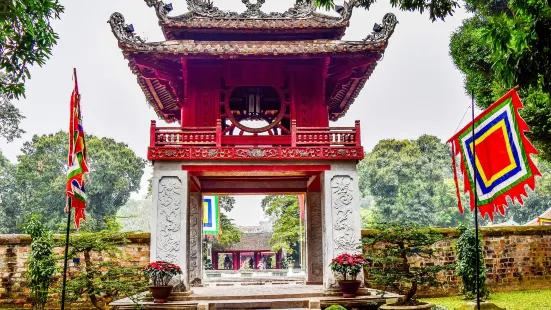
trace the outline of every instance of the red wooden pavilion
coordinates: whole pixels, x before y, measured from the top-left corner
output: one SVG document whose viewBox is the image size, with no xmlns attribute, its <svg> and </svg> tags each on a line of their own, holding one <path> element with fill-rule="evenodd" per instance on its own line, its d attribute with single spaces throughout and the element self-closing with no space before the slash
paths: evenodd
<svg viewBox="0 0 551 310">
<path fill-rule="evenodd" d="M 134 26 L 126 24 L 122 14 L 114 12 L 109 21 L 120 48 L 148 101 L 161 120 L 178 125 L 164 128 L 151 121 L 148 159 L 154 163 L 151 259 L 171 261 L 184 267 L 183 288 L 202 282 L 201 203 L 203 194 L 306 194 L 306 235 L 308 283 L 324 283 L 326 289 L 335 288 L 335 280 L 327 266 L 332 257 L 344 252 L 356 252 L 361 230 L 359 219 L 359 192 L 355 165 L 364 155 L 360 137 L 360 121 L 349 127 L 330 127 L 329 122 L 338 120 L 346 113 L 380 60 L 397 23 L 394 14 L 387 14 L 363 41 L 341 41 L 357 0 L 351 0 L 336 8 L 338 17 L 317 13 L 311 4 L 301 3 L 282 13 L 265 13 L 260 9 L 266 0 L 242 0 L 245 10 L 241 13 L 221 11 L 209 0 L 187 0 L 188 12 L 178 16 L 171 16 L 172 5 L 158 0 L 145 0 L 146 4 L 154 8 L 166 40 L 161 42 L 146 42 L 134 34 Z"/>
</svg>

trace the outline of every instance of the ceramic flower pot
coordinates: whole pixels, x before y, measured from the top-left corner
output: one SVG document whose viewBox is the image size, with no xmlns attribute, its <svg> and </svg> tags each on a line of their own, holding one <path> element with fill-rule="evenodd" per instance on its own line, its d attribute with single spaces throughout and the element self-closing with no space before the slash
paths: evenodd
<svg viewBox="0 0 551 310">
<path fill-rule="evenodd" d="M 361 285 L 361 281 L 357 280 L 340 280 L 342 281 L 338 281 L 338 283 L 341 289 L 344 298 L 353 298 L 357 296 L 357 293 Z"/>
<path fill-rule="evenodd" d="M 391 304 L 383 305 L 378 309 L 385 310 L 430 310 L 433 306 L 434 308 L 435 304 L 429 303 L 421 303 L 417 305 L 409 305 L 411 306 L 405 305 L 400 305 L 402 306 Z"/>
<path fill-rule="evenodd" d="M 150 285 L 149 290 L 151 293 L 154 300 L 154 303 L 165 303 L 168 301 L 168 297 L 170 296 L 173 286 L 151 286 Z"/>
</svg>

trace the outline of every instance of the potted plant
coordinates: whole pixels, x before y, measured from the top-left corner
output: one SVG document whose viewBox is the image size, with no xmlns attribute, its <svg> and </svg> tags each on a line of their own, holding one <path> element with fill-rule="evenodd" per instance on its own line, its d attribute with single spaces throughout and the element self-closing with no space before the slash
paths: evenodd
<svg viewBox="0 0 551 310">
<path fill-rule="evenodd" d="M 430 310 L 434 304 L 417 301 L 415 296 L 419 287 L 424 286 L 436 287 L 442 284 L 438 280 L 438 275 L 440 271 L 453 268 L 452 264 L 437 265 L 432 263 L 427 264 L 422 262 L 431 260 L 435 251 L 432 246 L 437 242 L 445 238 L 439 233 L 431 228 L 423 228 L 416 224 L 407 223 L 375 225 L 375 230 L 370 231 L 369 235 L 363 240 L 368 259 L 371 263 L 369 281 L 403 295 L 394 303 L 381 306 L 381 310 L 411 309 L 422 310 Z"/>
<path fill-rule="evenodd" d="M 141 270 L 153 285 L 148 287 L 153 297 L 155 303 L 163 303 L 167 302 L 167 300 L 172 290 L 173 286 L 169 284 L 170 280 L 175 276 L 182 274 L 181 268 L 177 265 L 166 262 L 161 261 L 157 261 L 151 263 L 147 266 Z"/>
<path fill-rule="evenodd" d="M 341 255 L 334 258 L 330 264 L 331 269 L 335 274 L 340 276 L 343 279 L 338 281 L 338 283 L 345 298 L 352 298 L 356 297 L 359 287 L 360 289 L 361 281 L 357 280 L 358 274 L 363 270 L 363 266 L 367 263 L 366 259 L 363 255 L 359 254 L 354 255 L 345 253 Z"/>
</svg>

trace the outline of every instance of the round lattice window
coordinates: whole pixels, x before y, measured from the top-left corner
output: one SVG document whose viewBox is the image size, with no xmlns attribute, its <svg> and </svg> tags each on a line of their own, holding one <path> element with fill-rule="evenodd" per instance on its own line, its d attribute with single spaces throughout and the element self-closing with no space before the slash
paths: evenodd
<svg viewBox="0 0 551 310">
<path fill-rule="evenodd" d="M 224 131 L 231 135 L 237 127 L 241 132 L 238 134 L 249 133 L 257 134 L 267 132 L 271 134 L 276 134 L 288 133 L 289 125 L 289 118 L 288 107 L 281 95 L 274 87 L 263 86 L 265 87 L 235 87 L 228 92 L 229 96 L 224 100 L 224 110 L 221 116 L 223 121 Z"/>
</svg>

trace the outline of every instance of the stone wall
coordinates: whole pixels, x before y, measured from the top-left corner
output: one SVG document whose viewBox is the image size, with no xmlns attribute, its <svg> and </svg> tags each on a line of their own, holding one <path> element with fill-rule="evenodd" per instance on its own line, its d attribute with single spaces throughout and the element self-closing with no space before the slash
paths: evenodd
<svg viewBox="0 0 551 310">
<path fill-rule="evenodd" d="M 484 259 L 487 270 L 487 278 L 486 282 L 491 292 L 543 289 L 551 289 L 551 227 L 520 226 L 522 227 L 508 227 L 480 228 L 484 241 Z M 414 260 L 413 264 L 430 263 L 438 264 L 455 263 L 456 259 L 454 247 L 454 241 L 458 235 L 458 231 L 454 229 L 437 229 L 447 238 L 434 246 L 437 252 L 433 261 L 426 261 Z M 432 297 L 456 295 L 460 293 L 461 279 L 455 275 L 455 271 L 451 270 L 441 273 L 441 279 L 445 284 L 440 287 L 422 288 L 418 293 L 418 297 Z M 363 236 L 368 236 L 371 230 L 365 230 L 361 232 Z"/>
<path fill-rule="evenodd" d="M 31 302 L 29 298 L 29 290 L 26 285 L 26 261 L 30 253 L 30 248 L 31 238 L 26 235 L 0 235 L 0 308 L 27 308 L 31 307 Z M 149 263 L 150 247 L 149 249 L 150 238 L 150 234 L 136 234 L 129 237 L 130 243 L 121 246 L 122 255 L 126 259 L 122 259 L 118 262 L 124 266 L 144 266 Z M 82 264 L 76 264 L 70 261 L 69 276 L 78 272 L 82 268 Z M 59 296 L 52 294 L 50 298 L 50 308 L 59 308 Z M 82 310 L 93 308 L 86 302 L 78 305 L 78 309 Z M 54 252 L 62 258 L 64 247 L 55 247 Z M 96 261 L 102 261 L 108 258 L 95 254 L 91 258 Z M 61 285 L 62 281 L 61 275 L 57 275 L 60 277 L 53 284 L 53 286 Z M 57 236 L 55 238 L 62 242 L 61 237 Z M 58 267 L 62 268 L 61 260 Z M 76 304 L 69 308 L 75 308 Z"/>
</svg>

